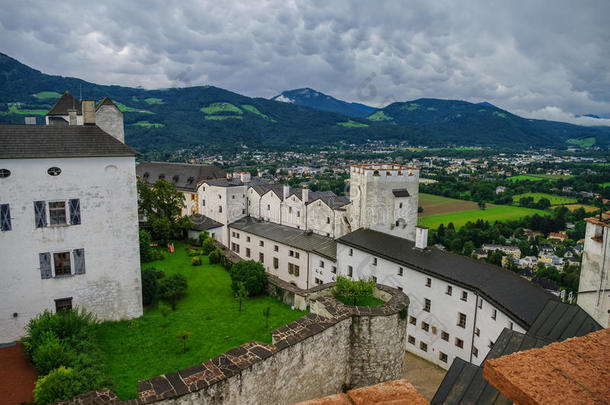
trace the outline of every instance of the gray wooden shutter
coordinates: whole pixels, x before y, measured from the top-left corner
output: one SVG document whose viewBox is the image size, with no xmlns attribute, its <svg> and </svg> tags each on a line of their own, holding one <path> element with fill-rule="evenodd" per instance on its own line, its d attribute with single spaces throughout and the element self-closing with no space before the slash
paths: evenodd
<svg viewBox="0 0 610 405">
<path fill-rule="evenodd" d="M 10 208 L 9 204 L 1 204 L 0 207 L 0 230 L 4 231 L 8 231 L 12 229 L 11 224 L 10 212 Z"/>
<path fill-rule="evenodd" d="M 40 253 L 39 256 L 40 263 L 41 279 L 45 279 L 52 278 L 51 259 L 51 254 L 47 252 L 43 253 Z"/>
<path fill-rule="evenodd" d="M 34 201 L 35 215 L 35 220 L 36 228 L 40 228 L 45 227 L 47 226 L 46 209 L 46 202 L 44 201 Z"/>
<path fill-rule="evenodd" d="M 80 200 L 78 199 L 70 199 L 69 202 L 70 220 L 70 224 L 73 225 L 77 225 L 81 223 L 80 206 Z"/>
<path fill-rule="evenodd" d="M 85 258 L 84 249 L 80 248 L 82 249 L 77 249 L 73 250 L 74 264 L 75 275 L 76 274 L 85 274 Z"/>
</svg>

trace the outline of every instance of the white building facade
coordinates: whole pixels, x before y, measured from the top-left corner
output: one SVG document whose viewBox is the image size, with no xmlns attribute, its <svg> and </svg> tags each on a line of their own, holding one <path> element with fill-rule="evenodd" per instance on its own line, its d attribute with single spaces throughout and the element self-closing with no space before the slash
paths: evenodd
<svg viewBox="0 0 610 405">
<path fill-rule="evenodd" d="M 0 143 L 4 146 L 0 152 L 0 207 L 2 223 L 0 234 L 0 284 L 0 342 L 9 342 L 21 338 L 28 320 L 45 310 L 55 311 L 79 307 L 92 312 L 101 320 L 116 320 L 141 316 L 142 312 L 135 163 L 135 152 L 96 126 L 27 126 L 0 126 Z"/>
</svg>

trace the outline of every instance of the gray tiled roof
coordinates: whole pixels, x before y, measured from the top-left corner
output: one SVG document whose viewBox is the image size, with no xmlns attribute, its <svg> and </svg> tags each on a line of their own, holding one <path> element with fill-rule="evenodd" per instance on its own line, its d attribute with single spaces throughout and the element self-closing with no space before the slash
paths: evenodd
<svg viewBox="0 0 610 405">
<path fill-rule="evenodd" d="M 68 115 L 68 110 L 73 109 L 77 109 L 77 115 L 82 115 L 82 109 L 81 102 L 75 99 L 70 93 L 66 91 L 60 98 L 52 108 L 48 111 L 46 115 Z"/>
<path fill-rule="evenodd" d="M 194 214 L 189 217 L 192 223 L 191 229 L 198 231 L 202 231 L 215 228 L 222 227 L 223 224 L 212 219 L 204 215 L 200 214 Z"/>
<path fill-rule="evenodd" d="M 231 228 L 246 232 L 280 243 L 302 250 L 315 253 L 336 261 L 336 242 L 334 239 L 283 225 L 255 220 L 250 217 L 247 217 L 228 225 Z"/>
<path fill-rule="evenodd" d="M 155 183 L 162 175 L 165 180 L 175 183 L 178 189 L 186 191 L 196 192 L 199 181 L 215 179 L 225 179 L 226 173 L 223 169 L 212 165 L 203 165 L 180 163 L 158 162 L 142 162 L 136 166 L 136 174 L 151 183 Z"/>
<path fill-rule="evenodd" d="M 134 156 L 137 152 L 96 126 L 88 126 L 16 125 L 0 125 L 0 159 L 41 158 L 74 157 Z"/>
<path fill-rule="evenodd" d="M 404 265 L 434 276 L 472 289 L 501 308 L 518 323 L 526 327 L 531 326 L 548 300 L 556 298 L 541 288 L 520 277 L 516 273 L 479 261 L 430 247 L 423 252 L 414 248 L 414 242 L 369 229 L 359 229 L 340 238 L 339 242 Z"/>
</svg>

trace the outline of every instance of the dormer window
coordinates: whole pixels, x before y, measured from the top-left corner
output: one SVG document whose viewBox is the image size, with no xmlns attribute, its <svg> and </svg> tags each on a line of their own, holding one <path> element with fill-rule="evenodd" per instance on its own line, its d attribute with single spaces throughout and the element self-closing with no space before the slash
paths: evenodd
<svg viewBox="0 0 610 405">
<path fill-rule="evenodd" d="M 187 183 L 189 184 L 192 184 L 194 181 L 194 177 L 190 177 L 187 179 Z"/>
<path fill-rule="evenodd" d="M 5 178 L 9 177 L 11 173 L 10 170 L 6 169 L 0 169 L 0 178 Z"/>
<path fill-rule="evenodd" d="M 47 173 L 52 176 L 58 176 L 60 173 L 61 175 L 61 169 L 57 167 L 52 167 L 47 170 Z"/>
<path fill-rule="evenodd" d="M 150 172 L 146 172 L 143 174 L 143 178 L 146 179 L 148 179 L 150 174 L 148 173 Z"/>
<path fill-rule="evenodd" d="M 180 176 L 177 175 L 173 176 L 172 181 L 175 183 L 177 183 L 179 179 L 179 177 Z"/>
<path fill-rule="evenodd" d="M 165 179 L 165 175 L 164 174 L 160 174 L 158 177 L 158 179 Z"/>
</svg>

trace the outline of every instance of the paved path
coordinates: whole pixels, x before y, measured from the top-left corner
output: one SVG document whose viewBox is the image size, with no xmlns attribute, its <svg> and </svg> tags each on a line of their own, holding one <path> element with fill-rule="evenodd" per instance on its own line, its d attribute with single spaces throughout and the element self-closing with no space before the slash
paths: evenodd
<svg viewBox="0 0 610 405">
<path fill-rule="evenodd" d="M 405 353 L 405 367 L 406 371 L 402 377 L 409 381 L 426 400 L 430 401 L 433 397 L 444 377 L 447 371 L 427 361 L 408 352 Z"/>
<path fill-rule="evenodd" d="M 33 394 L 34 385 L 36 378 L 36 372 L 28 363 L 22 352 L 23 346 L 19 343 L 14 345 L 0 348 L 0 405 L 18 405 L 21 403 L 30 403 L 34 401 Z"/>
</svg>

